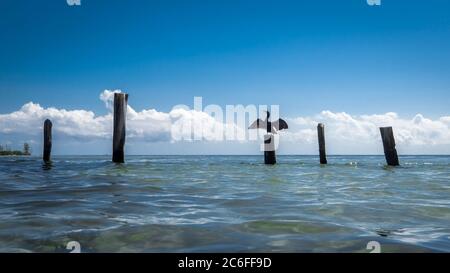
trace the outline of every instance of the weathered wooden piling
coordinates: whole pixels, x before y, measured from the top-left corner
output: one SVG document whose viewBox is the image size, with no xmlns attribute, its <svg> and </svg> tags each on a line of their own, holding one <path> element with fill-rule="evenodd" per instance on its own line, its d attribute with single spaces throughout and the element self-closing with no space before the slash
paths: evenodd
<svg viewBox="0 0 450 273">
<path fill-rule="evenodd" d="M 324 124 L 320 123 L 319 123 L 317 128 L 318 132 L 319 154 L 320 152 L 320 164 L 327 164 L 326 152 L 325 139 L 325 128 Z"/>
<path fill-rule="evenodd" d="M 46 162 L 50 162 L 51 160 L 52 140 L 52 123 L 48 118 L 44 123 L 44 134 L 43 153 L 43 161 Z"/>
<path fill-rule="evenodd" d="M 118 93 L 114 93 L 114 118 L 113 141 L 113 156 L 112 160 L 116 163 L 125 163 L 124 149 L 126 138 L 126 115 L 128 98 L 128 94 Z"/>
<path fill-rule="evenodd" d="M 265 149 L 264 154 L 265 164 L 270 165 L 275 165 L 276 163 L 276 156 L 274 140 L 275 142 L 274 135 L 268 134 L 264 136 L 265 142 L 264 140 L 265 146 L 264 144 Z"/>
<path fill-rule="evenodd" d="M 395 140 L 392 127 L 381 127 L 380 130 L 384 148 L 384 151 L 387 163 L 390 166 L 400 166 L 399 162 L 398 155 L 397 153 Z"/>
</svg>

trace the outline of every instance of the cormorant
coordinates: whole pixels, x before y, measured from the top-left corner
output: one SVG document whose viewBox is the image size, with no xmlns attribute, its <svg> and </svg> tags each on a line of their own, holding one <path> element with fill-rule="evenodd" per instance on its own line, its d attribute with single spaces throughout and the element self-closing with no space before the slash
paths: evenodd
<svg viewBox="0 0 450 273">
<path fill-rule="evenodd" d="M 266 111 L 267 115 L 266 120 L 257 119 L 249 128 L 250 129 L 266 129 L 268 134 L 269 133 L 273 133 L 272 132 L 276 134 L 277 131 L 280 131 L 284 129 L 288 129 L 288 125 L 287 122 L 282 119 L 278 119 L 277 121 L 273 122 L 270 121 L 270 112 Z"/>
</svg>

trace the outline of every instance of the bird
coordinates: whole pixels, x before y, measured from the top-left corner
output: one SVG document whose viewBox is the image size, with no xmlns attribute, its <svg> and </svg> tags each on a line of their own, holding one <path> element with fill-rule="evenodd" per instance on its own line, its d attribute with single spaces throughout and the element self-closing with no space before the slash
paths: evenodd
<svg viewBox="0 0 450 273">
<path fill-rule="evenodd" d="M 286 121 L 282 119 L 278 119 L 277 121 L 273 122 L 270 121 L 270 112 L 266 111 L 267 115 L 266 120 L 257 119 L 248 129 L 266 129 L 267 133 L 272 133 L 276 134 L 278 130 L 279 131 L 286 129 L 288 129 L 288 125 Z"/>
</svg>

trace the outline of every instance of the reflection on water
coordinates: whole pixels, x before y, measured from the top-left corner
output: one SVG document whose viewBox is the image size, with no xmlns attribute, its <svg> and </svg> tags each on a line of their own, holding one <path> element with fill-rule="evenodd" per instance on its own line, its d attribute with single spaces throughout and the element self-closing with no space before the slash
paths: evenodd
<svg viewBox="0 0 450 273">
<path fill-rule="evenodd" d="M 44 164 L 37 158 L 0 158 L 0 252 L 66 252 L 66 244 L 71 241 L 80 241 L 83 251 L 91 252 L 257 252 L 262 251 L 285 252 L 366 252 L 367 242 L 380 241 L 383 252 L 450 252 L 450 157 L 440 156 L 402 157 L 402 166 L 398 168 L 386 168 L 383 156 L 338 156 L 329 158 L 329 165 L 321 167 L 316 156 L 280 156 L 276 166 L 264 166 L 260 156 L 158 156 L 128 157 L 127 164 L 113 164 L 107 156 L 93 157 L 54 157 L 52 163 Z"/>
<path fill-rule="evenodd" d="M 50 161 L 46 161 L 42 163 L 42 169 L 45 171 L 51 170 L 53 166 L 52 162 Z"/>
</svg>

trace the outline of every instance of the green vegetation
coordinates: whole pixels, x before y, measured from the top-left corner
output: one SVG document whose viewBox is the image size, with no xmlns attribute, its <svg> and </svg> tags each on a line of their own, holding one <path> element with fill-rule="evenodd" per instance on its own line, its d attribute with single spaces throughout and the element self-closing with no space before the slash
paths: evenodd
<svg viewBox="0 0 450 273">
<path fill-rule="evenodd" d="M 29 144 L 28 143 L 24 143 L 22 151 L 16 150 L 11 150 L 11 148 L 6 145 L 5 146 L 1 145 L 0 146 L 0 156 L 30 156 L 31 154 L 31 148 Z"/>
</svg>

